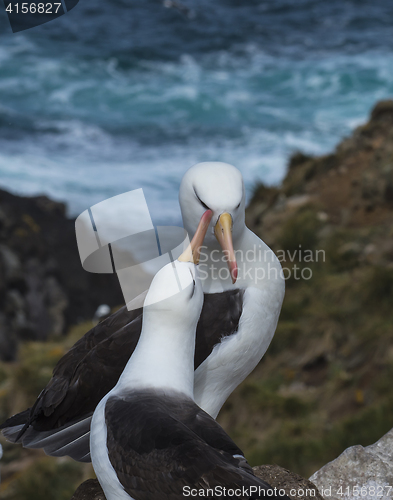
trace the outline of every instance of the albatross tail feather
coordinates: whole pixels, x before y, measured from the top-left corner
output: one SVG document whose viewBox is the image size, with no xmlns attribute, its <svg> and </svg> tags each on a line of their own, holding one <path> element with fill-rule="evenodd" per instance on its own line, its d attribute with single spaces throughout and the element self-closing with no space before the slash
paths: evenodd
<svg viewBox="0 0 393 500">
<path fill-rule="evenodd" d="M 9 418 L 2 424 L 0 425 L 0 429 L 4 429 L 18 425 L 24 424 L 28 421 L 30 413 L 30 408 L 28 408 L 28 409 Z"/>
<path fill-rule="evenodd" d="M 22 441 L 19 437 L 20 432 L 29 420 L 30 412 L 30 408 L 9 418 L 4 423 L 0 425 L 0 429 L 8 441 L 15 443 L 19 443 Z"/>
<path fill-rule="evenodd" d="M 46 454 L 53 456 L 69 456 L 75 460 L 83 462 L 90 462 L 90 449 L 89 444 L 90 434 L 91 414 L 79 421 L 71 423 L 59 428 L 46 431 L 41 431 L 34 429 L 34 424 L 27 427 L 23 433 L 20 432 L 27 424 L 30 411 L 26 411 L 9 419 L 1 426 L 3 434 L 7 440 L 16 443 L 20 443 L 26 448 L 43 448 Z M 25 417 L 25 422 L 22 418 L 23 414 Z"/>
<path fill-rule="evenodd" d="M 46 454 L 53 456 L 69 456 L 75 460 L 85 462 L 90 460 L 90 454 L 89 444 L 90 434 L 91 414 L 82 420 L 69 424 L 60 428 L 48 431 L 39 431 L 30 426 L 22 437 L 21 441 L 24 447 L 29 448 L 43 448 Z"/>
</svg>

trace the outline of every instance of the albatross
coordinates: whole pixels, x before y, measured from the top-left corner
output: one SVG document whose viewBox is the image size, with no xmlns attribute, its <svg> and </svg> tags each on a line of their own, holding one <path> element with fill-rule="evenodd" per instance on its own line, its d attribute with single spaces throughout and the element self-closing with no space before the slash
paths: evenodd
<svg viewBox="0 0 393 500">
<path fill-rule="evenodd" d="M 196 332 L 196 344 L 194 362 L 194 397 L 197 404 L 214 419 L 231 393 L 255 367 L 264 355 L 274 334 L 284 295 L 285 284 L 279 261 L 266 244 L 245 226 L 245 190 L 241 172 L 232 165 L 219 162 L 205 162 L 192 166 L 183 177 L 179 193 L 179 199 L 184 227 L 191 236 L 209 220 L 209 224 L 200 257 L 199 271 L 204 300 Z M 68 455 L 79 461 L 90 461 L 89 437 L 91 417 L 100 400 L 115 386 L 137 344 L 141 332 L 143 315 L 142 306 L 129 311 L 125 306 L 84 335 L 56 365 L 51 380 L 38 397 L 33 407 L 8 419 L 0 428 L 7 439 L 30 448 L 43 448 L 47 454 L 55 456 Z"/>
<path fill-rule="evenodd" d="M 180 257 L 177 261 L 162 268 L 154 277 L 145 300 L 141 335 L 138 343 L 115 387 L 101 401 L 94 412 L 91 424 L 90 443 L 92 463 L 107 500 L 179 500 L 187 496 L 203 496 L 231 498 L 263 498 L 267 496 L 289 500 L 284 491 L 275 489 L 254 475 L 242 452 L 214 419 L 194 403 L 194 358 L 196 329 L 203 303 L 203 291 L 193 260 Z"/>
</svg>

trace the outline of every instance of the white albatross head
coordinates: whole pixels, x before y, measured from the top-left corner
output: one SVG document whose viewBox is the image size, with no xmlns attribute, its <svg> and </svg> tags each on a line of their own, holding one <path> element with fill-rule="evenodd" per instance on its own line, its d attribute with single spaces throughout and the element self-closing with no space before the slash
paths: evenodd
<svg viewBox="0 0 393 500">
<path fill-rule="evenodd" d="M 144 305 L 144 313 L 143 320 L 144 324 L 153 322 L 159 327 L 165 326 L 165 330 L 173 332 L 178 331 L 182 331 L 195 330 L 199 319 L 203 303 L 203 296 L 202 285 L 198 275 L 197 268 L 195 264 L 191 262 L 181 262 L 177 260 L 163 267 L 155 276 L 150 286 Z"/>
<path fill-rule="evenodd" d="M 208 210 L 213 211 L 211 228 L 206 235 L 205 242 L 208 248 L 214 248 L 220 245 L 226 256 L 233 283 L 236 282 L 238 272 L 233 243 L 240 239 L 245 229 L 245 192 L 243 179 L 240 171 L 230 164 L 219 162 L 204 162 L 195 165 L 188 170 L 182 180 L 179 193 L 179 200 L 185 229 L 190 234 L 194 234 L 203 213 Z"/>
</svg>

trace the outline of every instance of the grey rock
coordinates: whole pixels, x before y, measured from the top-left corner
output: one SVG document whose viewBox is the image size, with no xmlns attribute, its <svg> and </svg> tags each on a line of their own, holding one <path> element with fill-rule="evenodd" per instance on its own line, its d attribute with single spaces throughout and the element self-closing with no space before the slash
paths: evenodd
<svg viewBox="0 0 393 500">
<path fill-rule="evenodd" d="M 28 288 L 26 295 L 27 313 L 31 326 L 32 331 L 36 332 L 33 337 L 34 340 L 46 340 L 49 334 L 58 336 L 63 333 L 65 325 L 65 311 L 69 303 L 66 293 L 55 276 L 51 275 L 45 276 L 45 269 L 37 259 L 31 258 L 26 264 L 26 281 Z"/>
<path fill-rule="evenodd" d="M 11 330 L 7 322 L 5 315 L 0 312 L 0 359 L 7 361 L 10 361 L 14 359 L 17 349 L 17 339 Z"/>
<path fill-rule="evenodd" d="M 327 499 L 337 500 L 350 499 L 373 500 L 389 499 L 393 499 L 393 429 L 372 445 L 365 447 L 358 445 L 348 448 L 337 458 L 323 467 L 309 478 L 318 488 L 321 494 Z"/>
<path fill-rule="evenodd" d="M 5 281 L 9 281 L 20 278 L 22 270 L 20 261 L 18 256 L 9 248 L 1 243 L 0 248 L 0 259 L 4 268 Z"/>
<path fill-rule="evenodd" d="M 25 303 L 24 299 L 22 295 L 19 291 L 15 289 L 10 289 L 6 294 L 5 300 L 4 311 L 9 317 L 9 324 L 12 330 L 17 332 L 27 327 L 27 323 L 25 311 Z"/>
<path fill-rule="evenodd" d="M 23 297 L 19 291 L 15 289 L 11 289 L 6 293 L 6 297 L 5 302 L 4 311 L 8 314 L 14 313 L 16 311 L 23 310 L 25 306 L 25 302 L 23 298 Z"/>
<path fill-rule="evenodd" d="M 51 322 L 51 331 L 52 335 L 60 336 L 65 328 L 64 314 L 69 303 L 67 296 L 60 284 L 54 276 L 50 276 L 45 279 L 44 286 L 44 299 Z"/>
</svg>

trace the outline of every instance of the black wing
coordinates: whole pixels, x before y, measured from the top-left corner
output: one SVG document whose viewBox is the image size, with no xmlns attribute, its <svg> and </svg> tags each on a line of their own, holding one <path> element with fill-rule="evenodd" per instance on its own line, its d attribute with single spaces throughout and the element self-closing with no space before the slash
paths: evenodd
<svg viewBox="0 0 393 500">
<path fill-rule="evenodd" d="M 20 419 L 13 417 L 5 422 L 1 427 L 6 438 L 15 442 L 21 442 L 25 447 L 42 448 L 50 455 L 59 456 L 68 455 L 77 460 L 89 462 L 89 442 L 90 420 L 95 408 L 99 402 L 115 385 L 138 342 L 141 330 L 142 317 L 141 310 L 132 312 L 128 316 L 133 320 L 111 335 L 107 333 L 111 326 L 119 327 L 119 315 L 123 315 L 122 322 L 126 320 L 127 315 L 124 309 L 120 311 L 92 329 L 61 359 L 55 368 L 52 379 L 41 393 L 28 415 L 22 414 L 27 418 L 24 425 L 20 425 Z"/>
<path fill-rule="evenodd" d="M 238 330 L 239 323 L 243 308 L 243 301 L 244 289 L 236 289 L 220 293 L 204 295 L 204 302 L 199 321 L 197 327 L 196 338 L 195 362 L 194 367 L 195 369 L 210 355 L 215 345 L 219 343 L 225 337 L 235 334 Z"/>
<path fill-rule="evenodd" d="M 13 442 L 21 442 L 26 447 L 43 448 L 48 454 L 58 456 L 68 455 L 77 460 L 89 461 L 89 432 L 91 416 L 100 400 L 115 386 L 139 339 L 142 322 L 142 307 L 129 312 L 125 306 L 84 335 L 57 364 L 54 370 L 52 379 L 41 393 L 32 408 L 7 420 L 0 428 L 7 439 Z M 210 355 L 214 347 L 222 338 L 236 333 L 242 310 L 243 290 L 232 290 L 223 293 L 213 294 L 205 294 L 204 303 L 196 335 L 195 369 Z"/>
<path fill-rule="evenodd" d="M 224 431 L 216 421 L 202 410 L 191 399 L 185 399 L 173 394 L 169 396 L 159 391 L 135 391 L 123 398 L 111 397 L 107 402 L 105 412 L 107 431 L 107 444 L 109 459 L 125 491 L 135 500 L 165 500 L 177 500 L 184 499 L 184 487 L 202 489 L 207 493 L 208 489 L 217 487 L 238 488 L 256 486 L 266 490 L 271 488 L 267 483 L 255 477 L 250 466 L 246 462 L 241 451 Z"/>
</svg>

